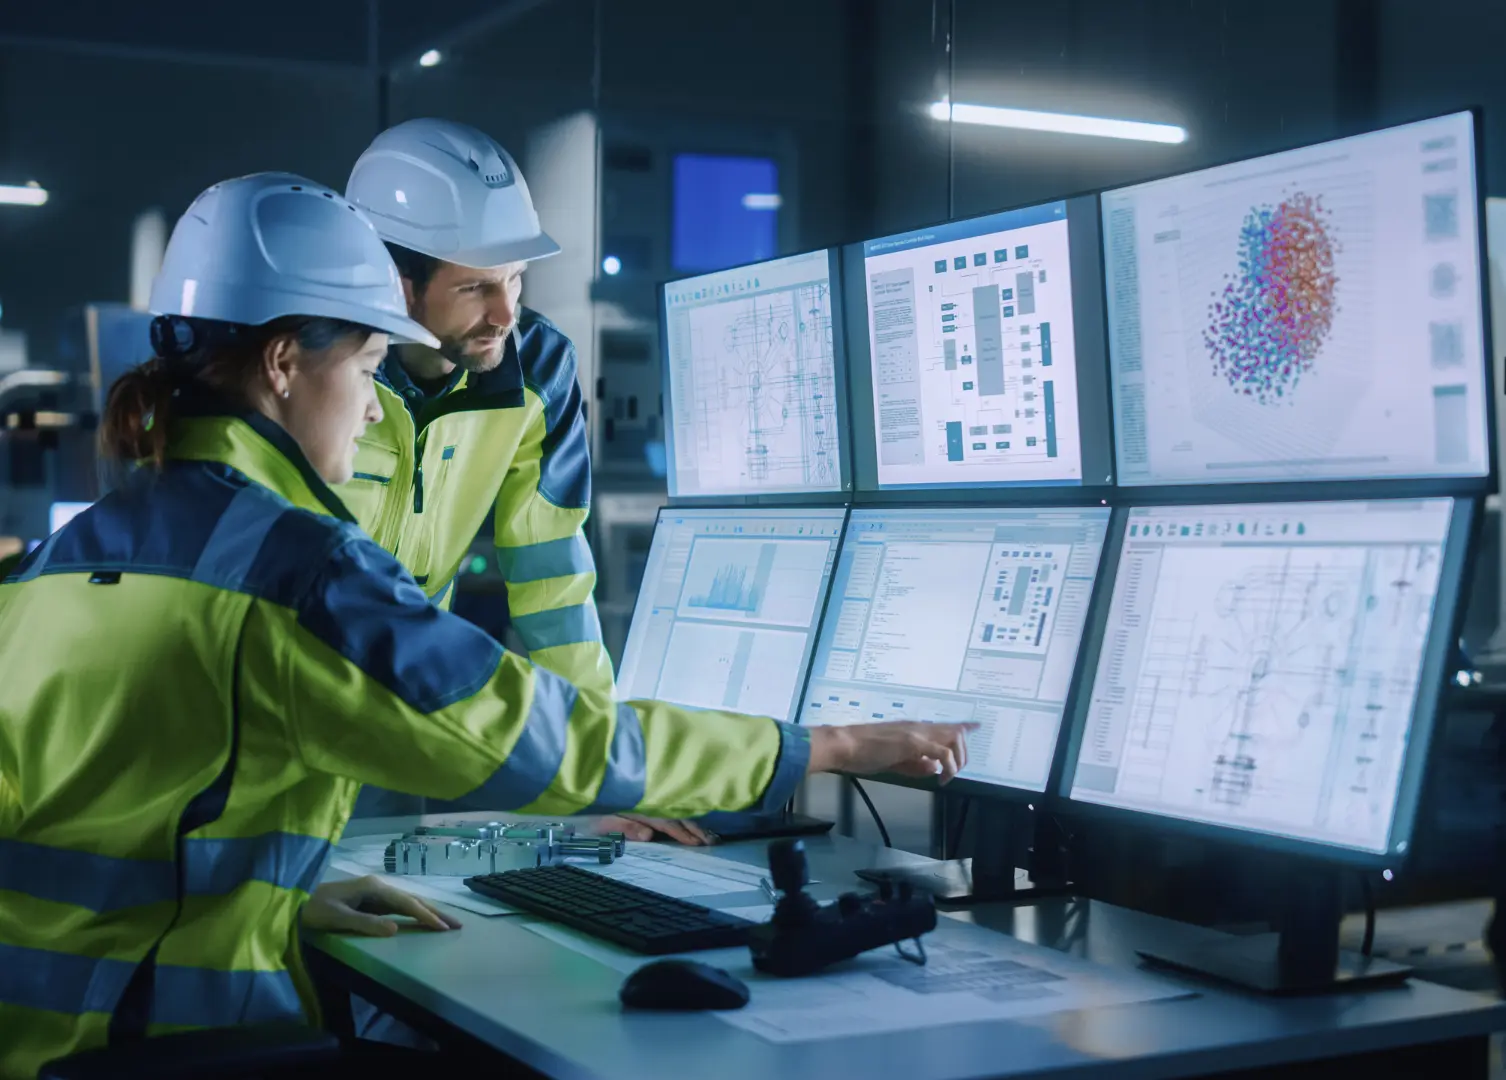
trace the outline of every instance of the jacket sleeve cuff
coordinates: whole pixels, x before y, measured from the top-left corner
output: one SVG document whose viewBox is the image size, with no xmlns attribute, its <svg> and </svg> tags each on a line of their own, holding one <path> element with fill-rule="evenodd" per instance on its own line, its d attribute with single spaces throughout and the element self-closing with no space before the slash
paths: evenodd
<svg viewBox="0 0 1506 1080">
<path fill-rule="evenodd" d="M 774 772 L 761 798 L 746 810 L 749 812 L 763 814 L 778 812 L 792 799 L 807 773 L 811 755 L 810 733 L 805 729 L 795 724 L 776 722 L 780 735 L 780 748 Z"/>
</svg>

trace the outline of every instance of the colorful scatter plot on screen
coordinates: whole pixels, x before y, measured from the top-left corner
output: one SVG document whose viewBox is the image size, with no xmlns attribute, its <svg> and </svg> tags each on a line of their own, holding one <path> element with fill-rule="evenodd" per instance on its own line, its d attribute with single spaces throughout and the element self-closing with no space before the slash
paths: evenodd
<svg viewBox="0 0 1506 1080">
<path fill-rule="evenodd" d="M 1214 293 L 1204 337 L 1216 377 L 1222 377 L 1234 391 L 1266 406 L 1289 400 L 1303 375 L 1309 373 L 1333 325 L 1339 281 L 1333 264 L 1340 245 L 1332 233 L 1331 216 L 1320 198 L 1295 191 L 1278 204 L 1253 207 L 1245 218 L 1239 237 L 1236 272 L 1226 275 L 1223 289 Z"/>
</svg>

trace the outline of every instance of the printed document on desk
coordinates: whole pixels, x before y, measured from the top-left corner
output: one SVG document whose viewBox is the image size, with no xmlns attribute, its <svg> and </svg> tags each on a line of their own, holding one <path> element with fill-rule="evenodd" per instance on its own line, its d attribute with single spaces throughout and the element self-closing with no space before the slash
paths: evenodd
<svg viewBox="0 0 1506 1080">
<path fill-rule="evenodd" d="M 625 855 L 609 865 L 582 861 L 573 865 L 673 898 L 704 897 L 761 890 L 760 881 L 768 872 L 758 866 L 727 860 L 682 847 L 653 843 L 629 843 Z"/>
<path fill-rule="evenodd" d="M 936 931 L 924 938 L 928 962 L 923 967 L 901 960 L 892 949 L 875 950 L 819 976 L 785 980 L 755 972 L 747 949 L 728 949 L 686 954 L 690 959 L 720 967 L 747 983 L 752 995 L 748 1007 L 711 1015 L 777 1044 L 863 1036 L 973 1022 L 989 1022 L 1189 996 L 1194 992 L 1139 970 L 1100 965 L 945 917 Z M 651 960 L 553 924 L 528 922 L 525 928 L 626 974 Z"/>
</svg>

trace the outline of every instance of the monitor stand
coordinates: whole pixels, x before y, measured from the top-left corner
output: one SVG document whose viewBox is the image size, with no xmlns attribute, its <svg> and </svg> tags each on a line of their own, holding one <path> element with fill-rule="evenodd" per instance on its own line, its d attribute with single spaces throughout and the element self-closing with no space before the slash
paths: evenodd
<svg viewBox="0 0 1506 1080">
<path fill-rule="evenodd" d="M 1368 989 L 1405 982 L 1412 968 L 1338 948 L 1342 914 L 1341 881 L 1334 869 L 1326 868 L 1289 872 L 1279 891 L 1281 898 L 1275 932 L 1248 936 L 1223 935 L 1211 941 L 1199 934 L 1197 940 L 1164 942 L 1137 952 L 1150 963 L 1211 978 L 1268 994 L 1289 995 Z"/>
<path fill-rule="evenodd" d="M 962 905 L 981 902 L 1024 901 L 1062 895 L 1069 891 L 1064 836 L 1052 818 L 1023 808 L 981 799 L 974 807 L 979 842 L 975 857 L 907 866 L 873 868 L 856 871 L 859 878 L 872 882 L 904 882 L 918 890 L 929 893 L 938 904 Z M 1015 856 L 1022 845 L 1009 841 L 1029 829 L 1022 859 Z"/>
</svg>

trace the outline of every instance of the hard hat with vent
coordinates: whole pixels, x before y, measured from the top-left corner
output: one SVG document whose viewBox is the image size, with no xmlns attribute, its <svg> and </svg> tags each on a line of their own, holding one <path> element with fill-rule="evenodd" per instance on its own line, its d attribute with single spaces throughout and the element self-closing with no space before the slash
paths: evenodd
<svg viewBox="0 0 1506 1080">
<path fill-rule="evenodd" d="M 414 119 L 381 132 L 356 162 L 347 186 L 347 197 L 370 216 L 384 240 L 436 258 L 472 268 L 485 268 L 546 257 L 560 252 L 559 245 L 543 231 L 526 183 L 509 153 L 490 137 L 468 125 L 438 119 Z"/>
<path fill-rule="evenodd" d="M 150 308 L 156 314 L 256 326 L 284 316 L 311 316 L 343 320 L 435 348 L 439 344 L 431 333 L 410 317 L 395 265 L 368 217 L 340 194 L 291 173 L 259 173 L 214 184 L 196 199 L 176 224 L 151 291 Z"/>
</svg>

